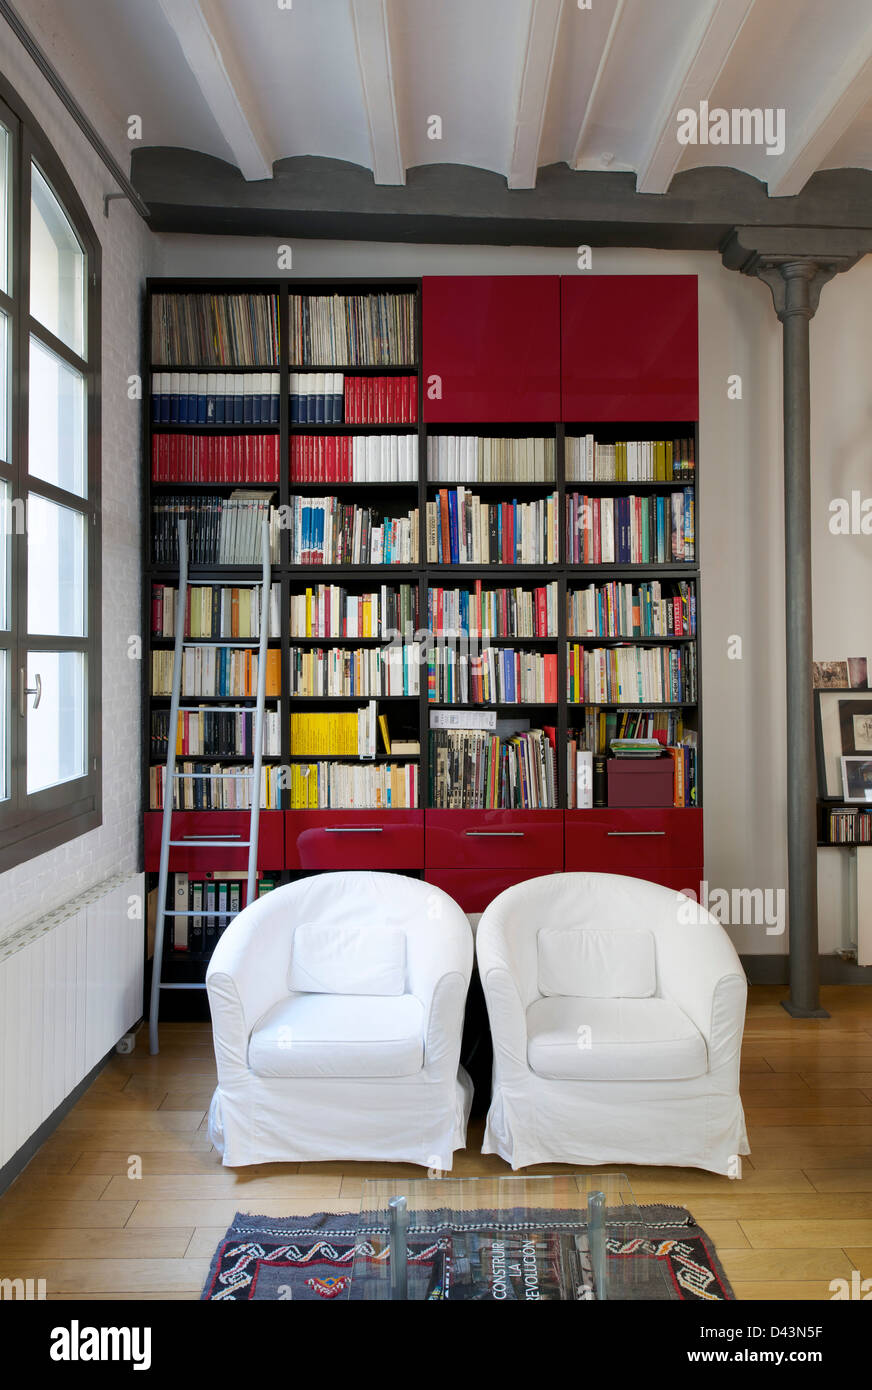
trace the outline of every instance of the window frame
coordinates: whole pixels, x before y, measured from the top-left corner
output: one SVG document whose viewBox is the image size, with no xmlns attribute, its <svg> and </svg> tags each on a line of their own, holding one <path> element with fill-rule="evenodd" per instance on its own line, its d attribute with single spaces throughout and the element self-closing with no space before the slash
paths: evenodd
<svg viewBox="0 0 872 1390">
<path fill-rule="evenodd" d="M 12 526 L 10 537 L 10 631 L 0 633 L 0 648 L 10 652 L 9 705 L 7 711 L 9 751 L 9 797 L 0 803 L 0 873 L 75 839 L 102 825 L 101 666 L 102 633 L 101 616 L 101 248 L 92 224 L 70 178 L 38 123 L 5 80 L 0 76 L 0 119 L 10 132 L 8 293 L 0 292 L 0 309 L 9 316 L 8 358 L 9 461 L 0 463 L 0 479 L 10 485 L 12 498 L 24 500 L 30 492 L 79 512 L 85 517 L 86 567 L 86 637 L 29 636 L 27 632 L 27 533 Z M 84 651 L 86 662 L 85 729 L 87 756 L 85 775 L 30 794 L 26 790 L 27 720 L 19 714 L 19 670 L 27 665 L 27 653 Z M 30 315 L 30 234 L 32 162 L 36 165 L 63 208 L 86 257 L 84 359 Z M 28 472 L 30 351 L 32 338 L 85 377 L 87 495 L 83 499 Z"/>
</svg>

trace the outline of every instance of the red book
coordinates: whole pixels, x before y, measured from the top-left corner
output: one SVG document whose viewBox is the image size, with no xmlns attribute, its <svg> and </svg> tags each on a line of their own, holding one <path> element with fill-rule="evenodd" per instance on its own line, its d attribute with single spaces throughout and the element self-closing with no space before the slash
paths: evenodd
<svg viewBox="0 0 872 1390">
<path fill-rule="evenodd" d="M 152 603 L 151 626 L 153 636 L 160 636 L 162 633 L 163 585 L 155 584 L 152 589 Z"/>
<path fill-rule="evenodd" d="M 557 701 L 557 658 L 556 653 L 546 653 L 544 657 L 544 676 L 545 700 L 549 703 Z"/>
</svg>

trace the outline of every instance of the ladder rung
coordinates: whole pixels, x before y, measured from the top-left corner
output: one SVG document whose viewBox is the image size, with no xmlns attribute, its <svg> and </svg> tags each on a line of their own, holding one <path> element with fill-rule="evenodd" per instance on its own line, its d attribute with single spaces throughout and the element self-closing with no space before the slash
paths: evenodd
<svg viewBox="0 0 872 1390">
<path fill-rule="evenodd" d="M 212 847 L 233 850 L 241 848 L 249 848 L 251 842 L 233 841 L 232 843 L 226 840 L 216 839 L 193 840 L 168 841 L 170 847 Z"/>
<path fill-rule="evenodd" d="M 234 773 L 227 773 L 223 772 L 211 773 L 173 772 L 173 779 L 189 779 L 196 780 L 225 778 L 229 780 L 244 780 L 245 778 L 253 776 L 254 769 L 253 768 Z"/>
<path fill-rule="evenodd" d="M 207 987 L 205 982 L 175 983 L 170 983 L 160 982 L 159 987 L 162 990 L 181 990 L 194 989 L 205 990 Z"/>
<path fill-rule="evenodd" d="M 197 912 L 193 911 L 169 910 L 164 910 L 164 917 L 179 917 L 183 918 L 200 917 L 231 918 L 237 914 L 232 912 L 228 909 L 219 910 L 201 910 Z"/>
<path fill-rule="evenodd" d="M 232 641 L 203 638 L 183 642 L 181 646 L 185 649 L 201 647 L 205 645 L 216 648 L 225 648 L 255 650 L 259 649 L 259 640 L 255 639 L 250 641 Z"/>
<path fill-rule="evenodd" d="M 248 698 L 255 702 L 255 705 L 241 706 L 215 706 L 211 707 L 202 705 L 179 707 L 179 712 L 190 712 L 207 714 L 212 713 L 242 712 L 249 713 L 256 713 L 256 696 L 244 697 Z M 264 698 L 278 699 L 278 697 L 273 696 Z"/>
</svg>

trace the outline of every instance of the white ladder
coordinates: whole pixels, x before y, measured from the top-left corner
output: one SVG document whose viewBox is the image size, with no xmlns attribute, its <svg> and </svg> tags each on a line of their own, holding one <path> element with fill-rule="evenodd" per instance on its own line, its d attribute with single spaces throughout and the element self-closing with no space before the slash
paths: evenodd
<svg viewBox="0 0 872 1390">
<path fill-rule="evenodd" d="M 258 668 L 252 767 L 233 773 L 176 773 L 176 749 L 179 712 L 199 712 L 199 706 L 180 706 L 183 653 L 186 648 L 203 645 L 202 641 L 185 639 L 188 575 L 187 521 L 178 521 L 179 583 L 176 608 L 174 657 L 163 808 L 157 908 L 149 1021 L 149 1047 L 151 1055 L 159 1052 L 158 1027 L 161 990 L 205 990 L 205 982 L 166 982 L 161 979 L 166 919 L 180 917 L 227 918 L 227 911 L 180 911 L 167 908 L 170 850 L 176 847 L 229 849 L 248 848 L 246 905 L 254 900 L 258 853 L 267 650 L 270 624 L 271 568 L 269 523 L 264 519 L 261 530 L 262 592 L 258 652 Z M 176 840 L 171 837 L 176 783 L 183 777 L 206 781 L 227 777 L 240 781 L 251 778 L 249 836 L 245 842 L 236 835 L 194 836 Z M 242 641 L 221 641 L 207 644 L 218 647 L 252 649 L 253 643 Z M 222 707 L 222 712 L 251 712 L 251 706 Z"/>
</svg>

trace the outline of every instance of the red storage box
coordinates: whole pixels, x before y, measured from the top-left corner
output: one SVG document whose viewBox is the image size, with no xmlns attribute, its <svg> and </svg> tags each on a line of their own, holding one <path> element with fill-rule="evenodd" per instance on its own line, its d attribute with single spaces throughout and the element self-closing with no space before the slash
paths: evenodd
<svg viewBox="0 0 872 1390">
<path fill-rule="evenodd" d="M 674 805 L 674 766 L 672 758 L 668 755 L 660 758 L 612 758 L 607 763 L 608 791 L 608 807 L 665 807 Z"/>
</svg>

